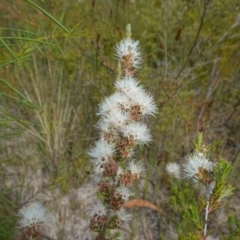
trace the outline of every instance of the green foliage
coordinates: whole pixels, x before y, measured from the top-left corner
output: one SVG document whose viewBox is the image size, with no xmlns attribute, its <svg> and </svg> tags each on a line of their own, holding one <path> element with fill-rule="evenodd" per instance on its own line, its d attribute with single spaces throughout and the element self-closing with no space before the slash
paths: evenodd
<svg viewBox="0 0 240 240">
<path fill-rule="evenodd" d="M 238 216 L 230 215 L 229 214 L 228 221 L 229 232 L 229 236 L 222 238 L 225 240 L 230 240 L 239 238 L 240 234 L 240 220 L 236 217 Z"/>
<path fill-rule="evenodd" d="M 179 240 L 197 240 L 201 239 L 201 236 L 194 233 L 188 233 L 188 234 L 180 236 L 179 235 Z"/>
<path fill-rule="evenodd" d="M 216 179 L 216 183 L 215 187 L 213 191 L 212 208 L 214 209 L 218 207 L 226 197 L 231 196 L 233 193 L 234 187 L 228 184 L 228 181 L 229 175 L 232 169 L 231 165 L 232 164 L 223 159 L 220 159 L 217 163 L 214 170 L 214 175 Z"/>
<path fill-rule="evenodd" d="M 205 154 L 207 154 L 210 150 L 211 146 L 210 145 L 206 146 L 203 143 L 203 133 L 201 132 L 197 132 L 197 134 L 195 140 L 193 142 L 193 149 L 198 152 Z"/>
<path fill-rule="evenodd" d="M 199 214 L 199 208 L 197 206 L 193 206 L 191 205 L 188 210 L 189 210 L 190 217 L 193 222 L 195 225 L 196 229 L 201 231 L 202 229 L 202 225 L 201 220 Z"/>
<path fill-rule="evenodd" d="M 167 208 L 169 208 L 171 213 L 168 218 L 169 222 L 170 223 L 174 225 L 174 229 L 176 229 L 179 236 L 183 234 L 186 236 L 186 234 L 185 233 L 190 231 L 195 227 L 195 223 L 194 223 L 191 218 L 194 217 L 190 214 L 193 209 L 198 209 L 198 207 L 197 203 L 194 198 L 189 198 L 189 196 L 193 196 L 196 192 L 194 188 L 189 187 L 189 185 L 184 183 L 181 185 L 172 182 L 171 187 L 171 196 L 170 200 L 166 200 Z"/>
</svg>

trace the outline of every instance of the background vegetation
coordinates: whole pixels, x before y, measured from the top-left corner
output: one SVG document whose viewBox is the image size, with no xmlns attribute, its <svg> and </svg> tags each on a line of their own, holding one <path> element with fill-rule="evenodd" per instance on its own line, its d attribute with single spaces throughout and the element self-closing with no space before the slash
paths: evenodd
<svg viewBox="0 0 240 240">
<path fill-rule="evenodd" d="M 116 77 L 117 62 L 114 56 L 114 46 L 124 37 L 125 27 L 130 22 L 132 26 L 133 38 L 140 41 L 144 61 L 142 67 L 138 72 L 138 78 L 154 96 L 160 112 L 150 123 L 154 141 L 148 148 L 140 149 L 138 157 L 146 162 L 146 174 L 140 185 L 136 186 L 136 198 L 147 201 L 164 210 L 165 215 L 158 213 L 151 209 L 141 209 L 135 206 L 131 211 L 142 219 L 135 217 L 128 233 L 128 239 L 136 239 L 139 231 L 144 239 L 174 239 L 192 230 L 192 224 L 188 214 L 188 206 L 195 203 L 196 193 L 193 186 L 170 178 L 165 172 L 166 162 L 181 162 L 191 150 L 191 142 L 198 131 L 203 131 L 205 144 L 212 144 L 211 159 L 215 160 L 220 156 L 231 162 L 234 170 L 231 175 L 231 184 L 236 188 L 235 194 L 219 211 L 209 224 L 214 230 L 212 235 L 227 239 L 238 239 L 240 222 L 239 193 L 240 107 L 240 4 L 239 0 L 180 0 L 151 0 L 73 0 L 69 1 L 39 0 L 2 0 L 0 4 L 0 88 L 1 92 L 0 113 L 0 240 L 21 239 L 15 230 L 16 219 L 15 214 L 22 205 L 45 194 L 44 201 L 48 203 L 57 218 L 61 218 L 61 209 L 56 209 L 57 199 L 65 196 L 91 181 L 91 169 L 86 152 L 98 135 L 94 126 L 97 121 L 96 111 L 97 105 L 106 96 L 113 92 L 113 82 Z M 56 239 L 67 239 L 61 224 L 56 229 Z M 72 198 L 69 207 L 74 210 L 81 207 Z"/>
</svg>

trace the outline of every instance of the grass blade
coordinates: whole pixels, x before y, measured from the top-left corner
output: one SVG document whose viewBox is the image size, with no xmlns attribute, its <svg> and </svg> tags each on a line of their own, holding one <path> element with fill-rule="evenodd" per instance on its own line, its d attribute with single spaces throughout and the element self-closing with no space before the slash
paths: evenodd
<svg viewBox="0 0 240 240">
<path fill-rule="evenodd" d="M 1 38 L 0 37 L 0 41 L 8 51 L 13 57 L 17 62 L 18 60 L 18 58 L 17 57 L 7 43 L 5 43 L 5 41 Z"/>
<path fill-rule="evenodd" d="M 17 61 L 20 62 L 18 61 L 23 60 L 33 55 L 29 54 L 22 57 L 19 57 L 18 60 L 12 60 L 4 62 L 1 66 L 0 64 L 0 68 L 2 68 Z"/>
<path fill-rule="evenodd" d="M 66 32 L 69 33 L 69 31 L 58 21 L 51 15 L 39 6 L 33 2 L 29 0 L 24 0 L 40 11 L 54 22 L 61 28 Z"/>
<path fill-rule="evenodd" d="M 0 27 L 0 30 L 6 30 L 20 32 L 30 34 L 39 36 L 39 34 L 37 33 L 32 32 L 19 29 L 9 28 L 4 28 Z"/>
<path fill-rule="evenodd" d="M 30 38 L 20 37 L 3 37 L 0 39 L 7 39 L 20 40 L 27 41 L 31 41 L 44 44 L 52 46 L 52 44 L 42 41 Z"/>
<path fill-rule="evenodd" d="M 28 105 L 36 109 L 39 109 L 31 102 L 20 92 L 15 88 L 12 86 L 6 81 L 0 78 L 1 83 L 2 82 L 10 88 L 15 92 L 21 96 L 25 101 L 20 100 L 16 98 L 12 97 L 8 95 L 8 97 L 14 98 L 14 99 L 27 104 Z"/>
<path fill-rule="evenodd" d="M 15 122 L 16 122 L 25 127 L 28 129 L 29 129 L 28 124 L 27 126 L 27 122 L 24 122 L 18 119 L 9 113 L 5 111 L 2 109 L 0 109 L 0 112 L 7 116 L 12 120 Z"/>
</svg>

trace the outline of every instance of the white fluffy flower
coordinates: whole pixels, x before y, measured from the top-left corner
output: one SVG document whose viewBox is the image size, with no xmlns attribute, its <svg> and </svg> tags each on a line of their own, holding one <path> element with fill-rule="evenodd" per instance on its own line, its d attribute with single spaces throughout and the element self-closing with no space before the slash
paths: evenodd
<svg viewBox="0 0 240 240">
<path fill-rule="evenodd" d="M 131 106 L 132 105 L 136 104 L 140 106 L 143 117 L 145 115 L 152 115 L 156 113 L 157 111 L 157 107 L 154 101 L 154 98 L 148 93 L 140 86 L 138 81 L 132 77 L 127 76 L 129 77 L 123 77 L 125 78 L 119 80 L 115 83 L 115 87 L 121 92 L 125 94 L 132 102 Z"/>
<path fill-rule="evenodd" d="M 122 208 L 120 210 L 116 212 L 116 214 L 121 221 L 126 222 L 131 220 L 132 219 L 132 215 L 131 214 L 127 214 L 126 210 Z"/>
<path fill-rule="evenodd" d="M 127 39 L 123 39 L 116 47 L 116 56 L 118 57 L 119 61 L 122 61 L 123 58 L 127 56 L 131 56 L 131 60 L 133 64 L 133 67 L 138 68 L 142 60 L 141 55 L 141 53 L 139 49 L 139 41 L 135 41 L 130 38 L 125 38 Z"/>
<path fill-rule="evenodd" d="M 109 132 L 113 131 L 114 127 L 112 126 L 110 122 L 106 122 L 104 117 L 102 117 L 95 126 L 96 128 L 103 132 Z M 114 131 L 115 133 L 115 130 Z"/>
<path fill-rule="evenodd" d="M 186 162 L 182 165 L 183 167 L 183 177 L 186 178 L 191 178 L 198 179 L 198 176 L 195 174 L 198 174 L 200 169 L 207 170 L 205 171 L 212 172 L 214 165 L 214 163 L 208 160 L 205 155 L 201 154 L 202 153 L 195 152 L 195 153 L 190 155 L 186 157 Z"/>
<path fill-rule="evenodd" d="M 168 173 L 169 174 L 175 177 L 175 178 L 179 178 L 180 180 L 181 176 L 181 169 L 179 164 L 175 163 L 168 163 L 166 166 L 166 170 Z"/>
<path fill-rule="evenodd" d="M 129 120 L 129 118 L 128 114 L 124 113 L 117 109 L 112 109 L 112 111 L 107 114 L 103 117 L 102 117 L 101 121 L 104 122 L 110 126 L 108 127 L 112 126 L 117 129 L 123 128 Z"/>
<path fill-rule="evenodd" d="M 93 162 L 96 163 L 96 166 L 107 163 L 110 158 L 112 158 L 112 157 L 114 153 L 114 146 L 111 144 L 107 142 L 103 139 L 100 139 L 100 140 L 96 142 L 94 147 L 93 147 L 88 151 L 88 155 L 92 158 L 93 158 Z"/>
<path fill-rule="evenodd" d="M 144 91 L 142 87 L 140 85 L 139 87 L 139 82 L 137 80 L 130 76 L 127 76 L 122 79 L 118 80 L 115 84 L 115 87 L 121 92 L 125 94 L 130 98 L 134 96 L 139 94 Z"/>
<path fill-rule="evenodd" d="M 105 120 L 106 119 L 102 117 L 95 126 L 97 128 L 101 131 L 100 134 L 101 139 L 104 139 L 109 142 L 113 144 L 114 145 L 115 140 L 118 139 L 119 135 L 117 134 L 119 133 L 118 128 L 114 127 L 110 122 L 106 122 Z"/>
<path fill-rule="evenodd" d="M 93 206 L 92 204 L 92 209 L 90 215 L 90 216 L 94 217 L 92 216 L 98 216 L 96 217 L 100 216 L 98 217 L 107 216 L 108 214 L 108 213 L 107 209 L 99 199 Z"/>
<path fill-rule="evenodd" d="M 132 173 L 130 174 L 135 174 L 139 177 L 145 169 L 143 163 L 141 161 L 131 160 L 128 164 L 127 169 Z"/>
<path fill-rule="evenodd" d="M 135 141 L 139 144 L 141 145 L 144 144 L 148 144 L 152 139 L 149 130 L 146 125 L 146 124 L 138 122 L 132 122 L 134 123 L 130 123 L 123 128 L 122 131 L 124 136 Z"/>
<path fill-rule="evenodd" d="M 18 225 L 23 228 L 29 227 L 33 227 L 37 225 L 41 225 L 42 227 L 46 226 L 52 222 L 53 222 L 53 215 L 47 211 L 47 209 L 41 203 L 37 202 L 33 202 L 29 204 L 29 205 L 22 208 L 20 210 L 18 213 L 18 215 L 20 218 L 18 222 Z"/>
<path fill-rule="evenodd" d="M 100 115 L 104 115 L 106 116 L 110 112 L 116 109 L 118 109 L 118 111 L 125 111 L 129 109 L 131 105 L 131 101 L 130 100 L 127 96 L 122 93 L 118 92 L 116 92 L 109 97 L 104 100 L 99 106 L 98 113 L 96 114 Z"/>
<path fill-rule="evenodd" d="M 119 186 L 121 187 L 117 188 L 117 192 L 120 193 L 122 198 L 125 202 L 128 201 L 129 197 L 132 195 L 133 195 L 129 189 L 130 188 L 128 188 L 124 186 Z"/>
<path fill-rule="evenodd" d="M 157 107 L 155 103 L 154 99 L 150 94 L 145 92 L 146 91 L 139 91 L 138 94 L 135 94 L 130 97 L 133 102 L 137 104 L 140 108 L 142 116 L 150 115 L 154 115 L 157 111 Z"/>
</svg>

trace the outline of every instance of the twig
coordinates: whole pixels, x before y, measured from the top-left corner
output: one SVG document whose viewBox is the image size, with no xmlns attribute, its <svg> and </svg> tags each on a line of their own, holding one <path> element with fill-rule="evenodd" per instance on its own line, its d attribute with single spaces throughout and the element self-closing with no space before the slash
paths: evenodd
<svg viewBox="0 0 240 240">
<path fill-rule="evenodd" d="M 109 222 L 110 218 L 103 226 L 103 228 L 99 235 L 100 239 L 99 237 L 100 240 L 105 240 L 105 236 Z M 109 199 L 110 200 L 113 196 L 116 189 L 116 187 L 118 183 L 116 183 L 116 185 L 112 187 Z M 115 179 L 114 180 L 115 182 Z"/>
<path fill-rule="evenodd" d="M 207 231 L 208 221 L 209 207 L 209 202 L 210 204 L 209 198 L 209 194 L 207 194 L 207 202 L 206 200 L 207 203 L 205 209 L 205 216 L 204 231 L 203 233 L 204 239 L 207 237 Z"/>
<path fill-rule="evenodd" d="M 179 72 L 175 78 L 176 81 L 178 79 L 185 68 L 188 61 L 193 51 L 196 46 L 196 44 L 200 35 L 201 29 L 202 31 L 203 22 L 206 15 L 208 5 L 209 5 L 211 0 L 205 0 L 204 3 L 202 15 L 200 21 L 199 27 L 198 28 L 197 33 L 195 37 L 194 41 L 191 48 L 190 49 L 186 59 Z"/>
</svg>

